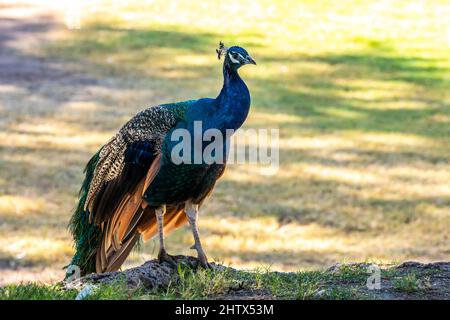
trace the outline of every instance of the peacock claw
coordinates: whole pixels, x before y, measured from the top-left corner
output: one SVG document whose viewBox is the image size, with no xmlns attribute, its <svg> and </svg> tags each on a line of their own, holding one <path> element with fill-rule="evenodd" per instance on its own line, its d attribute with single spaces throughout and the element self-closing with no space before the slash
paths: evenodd
<svg viewBox="0 0 450 320">
<path fill-rule="evenodd" d="M 158 259 L 159 263 L 161 263 L 165 262 L 171 265 L 172 266 L 177 266 L 177 264 L 173 256 L 169 255 L 165 250 L 161 250 L 158 255 Z"/>
<path fill-rule="evenodd" d="M 207 260 L 206 256 L 200 256 L 198 257 L 199 265 L 202 267 L 206 269 L 212 269 L 212 266 L 211 265 Z"/>
</svg>

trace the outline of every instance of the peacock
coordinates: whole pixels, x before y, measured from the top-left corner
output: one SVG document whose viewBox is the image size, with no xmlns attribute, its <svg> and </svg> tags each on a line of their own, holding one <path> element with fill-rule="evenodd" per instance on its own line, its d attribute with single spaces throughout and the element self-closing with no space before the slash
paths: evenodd
<svg viewBox="0 0 450 320">
<path fill-rule="evenodd" d="M 176 144 L 172 136 L 178 130 L 194 134 L 196 124 L 201 123 L 203 132 L 209 129 L 217 130 L 225 136 L 227 146 L 231 137 L 225 133 L 239 129 L 248 116 L 250 105 L 250 96 L 248 88 L 237 72 L 242 65 L 257 64 L 244 48 L 237 46 L 227 47 L 221 42 L 216 50 L 219 61 L 224 56 L 223 69 L 223 86 L 217 98 L 204 98 L 160 105 L 150 107 L 138 113 L 122 126 L 118 132 L 92 156 L 85 168 L 85 176 L 79 195 L 79 201 L 69 223 L 69 228 L 74 240 L 75 253 L 70 264 L 77 266 L 82 274 L 111 272 L 119 269 L 133 248 L 141 238 L 145 241 L 155 236 L 159 239 L 158 261 L 174 264 L 174 258 L 166 252 L 164 241 L 165 235 L 188 222 L 191 228 L 194 240 L 193 248 L 197 251 L 199 264 L 204 267 L 211 267 L 202 246 L 197 225 L 199 209 L 211 193 L 217 181 L 223 174 L 226 166 L 227 152 L 223 153 L 223 161 L 179 161 L 172 154 Z M 181 153 L 184 160 L 192 151 L 187 148 Z M 205 150 L 206 145 L 203 141 L 199 146 Z"/>
</svg>

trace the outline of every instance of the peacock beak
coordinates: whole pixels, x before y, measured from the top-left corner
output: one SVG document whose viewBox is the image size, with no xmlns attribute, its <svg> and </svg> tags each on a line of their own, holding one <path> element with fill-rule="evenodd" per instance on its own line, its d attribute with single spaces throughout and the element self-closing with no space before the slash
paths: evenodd
<svg viewBox="0 0 450 320">
<path fill-rule="evenodd" d="M 250 56 L 249 55 L 246 57 L 246 61 L 245 64 L 251 64 L 256 65 L 256 63 L 254 59 Z"/>
</svg>

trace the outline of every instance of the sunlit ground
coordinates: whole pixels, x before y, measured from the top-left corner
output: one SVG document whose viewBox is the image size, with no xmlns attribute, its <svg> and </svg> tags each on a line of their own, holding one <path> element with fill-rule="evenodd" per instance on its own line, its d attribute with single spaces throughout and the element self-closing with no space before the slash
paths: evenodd
<svg viewBox="0 0 450 320">
<path fill-rule="evenodd" d="M 450 4 L 445 1 L 380 1 L 284 1 L 274 5 L 271 1 L 203 1 L 196 3 L 181 1 L 86 1 L 77 16 L 77 7 L 65 8 L 56 1 L 36 1 L 45 8 L 37 10 L 8 2 L 0 7 L 0 22 L 6 31 L 0 39 L 0 283 L 37 279 L 47 281 L 60 279 L 73 251 L 70 236 L 65 228 L 75 204 L 84 165 L 91 155 L 129 118 L 144 107 L 169 102 L 216 95 L 221 87 L 221 66 L 214 52 L 219 41 L 245 46 L 258 63 L 258 67 L 246 67 L 241 72 L 252 93 L 252 109 L 245 128 L 280 128 L 280 170 L 275 176 L 265 177 L 255 165 L 230 165 L 214 194 L 201 213 L 200 225 L 204 246 L 210 258 L 241 268 L 268 266 L 277 270 L 295 270 L 326 267 L 337 262 L 368 260 L 389 263 L 412 259 L 423 261 L 450 259 L 450 59 Z M 167 240 L 170 253 L 188 254 L 192 239 L 187 227 L 173 233 Z M 135 265 L 155 256 L 158 243 L 151 241 L 129 259 L 126 266 Z"/>
</svg>

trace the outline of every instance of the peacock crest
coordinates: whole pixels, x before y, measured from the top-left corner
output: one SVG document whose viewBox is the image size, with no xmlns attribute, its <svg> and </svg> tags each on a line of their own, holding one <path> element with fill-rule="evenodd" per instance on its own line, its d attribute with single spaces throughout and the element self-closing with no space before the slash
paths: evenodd
<svg viewBox="0 0 450 320">
<path fill-rule="evenodd" d="M 217 56 L 218 54 L 218 58 L 220 61 L 221 56 L 226 54 L 228 50 L 228 46 L 227 48 L 221 40 L 219 43 L 219 47 L 220 48 L 216 49 Z"/>
</svg>

